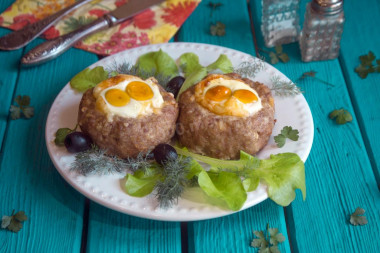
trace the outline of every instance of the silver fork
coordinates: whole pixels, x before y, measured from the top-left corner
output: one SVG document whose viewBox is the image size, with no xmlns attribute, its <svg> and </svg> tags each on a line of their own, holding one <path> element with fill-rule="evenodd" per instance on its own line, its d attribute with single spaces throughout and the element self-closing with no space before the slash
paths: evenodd
<svg viewBox="0 0 380 253">
<path fill-rule="evenodd" d="M 0 38 L 0 50 L 13 50 L 18 49 L 26 45 L 45 31 L 52 25 L 59 21 L 65 15 L 89 2 L 93 0 L 79 0 L 73 4 L 63 9 L 58 12 L 39 21 L 26 26 L 20 30 L 12 32 Z"/>
</svg>

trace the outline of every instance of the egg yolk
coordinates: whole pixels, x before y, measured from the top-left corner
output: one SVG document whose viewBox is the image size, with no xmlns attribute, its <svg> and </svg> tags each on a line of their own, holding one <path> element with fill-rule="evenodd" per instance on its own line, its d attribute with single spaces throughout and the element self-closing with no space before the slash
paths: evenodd
<svg viewBox="0 0 380 253">
<path fill-rule="evenodd" d="M 231 95 L 232 92 L 231 91 L 228 87 L 224 86 L 218 85 L 207 90 L 205 97 L 210 100 L 218 102 L 228 99 Z"/>
<path fill-rule="evenodd" d="M 108 102 L 109 103 L 114 106 L 116 107 L 120 107 L 125 105 L 129 103 L 130 99 L 130 98 L 128 95 L 128 94 L 121 90 L 117 89 L 110 89 L 105 93 L 105 97 Z"/>
<path fill-rule="evenodd" d="M 233 94 L 233 96 L 237 98 L 240 101 L 245 104 L 251 103 L 254 102 L 258 100 L 258 97 L 252 92 L 248 90 L 242 89 L 238 90 L 236 90 Z"/>
<path fill-rule="evenodd" d="M 133 81 L 129 83 L 126 88 L 126 91 L 130 97 L 138 101 L 142 101 L 151 99 L 152 97 L 153 99 L 154 94 L 150 86 L 147 84 L 143 82 L 137 81 Z"/>
</svg>

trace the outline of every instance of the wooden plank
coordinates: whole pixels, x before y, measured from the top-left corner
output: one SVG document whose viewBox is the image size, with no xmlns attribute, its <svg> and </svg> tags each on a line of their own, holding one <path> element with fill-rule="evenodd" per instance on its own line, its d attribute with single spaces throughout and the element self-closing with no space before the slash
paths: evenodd
<svg viewBox="0 0 380 253">
<path fill-rule="evenodd" d="M 265 230 L 267 222 L 272 227 L 276 227 L 288 238 L 283 208 L 275 204 L 270 200 L 268 200 L 244 211 L 224 217 L 204 221 L 190 222 L 188 224 L 189 252 L 252 252 L 253 248 L 249 246 L 253 236 L 252 230 Z M 202 1 L 196 10 L 185 23 L 178 34 L 178 41 L 199 42 L 220 45 L 242 51 L 251 54 L 255 54 L 253 39 L 246 1 L 240 1 L 220 1 L 223 5 L 212 13 L 210 18 L 211 8 L 208 7 L 209 1 Z M 209 30 L 210 24 L 218 21 L 225 23 L 226 27 L 226 35 L 221 37 L 211 36 Z M 290 252 L 290 247 L 288 241 L 280 245 L 281 252 Z"/>
<path fill-rule="evenodd" d="M 0 192 L 3 199 L 0 204 L 1 214 L 11 214 L 12 210 L 24 210 L 30 220 L 25 222 L 22 230 L 17 234 L 4 230 L 0 230 L 0 238 L 1 252 L 79 252 L 81 241 L 84 198 L 64 181 L 54 167 L 47 153 L 44 136 L 46 119 L 50 106 L 58 93 L 73 75 L 95 61 L 97 57 L 93 55 L 73 48 L 56 60 L 34 68 L 21 68 L 14 96 L 22 94 L 31 96 L 31 104 L 35 109 L 35 116 L 28 120 L 22 119 L 10 121 L 0 160 L 1 167 L 0 174 Z M 20 59 L 13 52 L 5 52 L 4 57 L 12 61 Z M 26 48 L 28 50 L 43 40 L 38 40 Z M 15 72 L 14 65 L 9 72 Z"/>
<path fill-rule="evenodd" d="M 0 113 L 0 149 L 1 151 L 4 136 L 5 134 L 8 118 L 9 107 L 11 103 L 12 96 L 15 88 L 18 74 L 18 70 L 19 60 L 22 54 L 22 49 L 9 52 L 0 50 Z M 7 8 L 11 1 L 1 1 L 0 6 L 0 10 L 3 10 Z M 8 33 L 9 33 L 9 29 L 0 28 L 0 37 Z"/>
<path fill-rule="evenodd" d="M 380 126 L 380 105 L 379 101 L 380 95 L 380 87 L 379 85 L 380 77 L 379 73 L 370 74 L 365 80 L 361 79 L 354 70 L 360 64 L 359 56 L 365 54 L 371 51 L 380 59 L 380 40 L 379 36 L 380 32 L 380 27 L 376 24 L 375 20 L 379 21 L 380 6 L 380 2 L 376 0 L 369 0 L 364 4 L 358 1 L 349 1 L 345 2 L 346 21 L 344 26 L 344 30 L 341 47 L 341 54 L 340 61 L 347 84 L 348 88 L 357 117 L 367 151 L 369 155 L 372 167 L 377 180 L 377 184 L 380 185 L 380 137 L 378 133 Z"/>
<path fill-rule="evenodd" d="M 380 230 L 379 224 L 374 222 L 378 219 L 380 213 L 379 192 L 360 130 L 341 68 L 338 60 L 304 63 L 301 60 L 298 43 L 284 46 L 284 51 L 290 54 L 291 59 L 290 63 L 284 64 L 280 63 L 275 66 L 294 81 L 305 72 L 312 70 L 318 71 L 316 76 L 331 83 L 336 87 L 331 87 L 310 78 L 299 83 L 303 90 L 312 112 L 315 126 L 315 134 L 313 148 L 306 164 L 307 202 L 300 202 L 298 197 L 286 211 L 288 219 L 289 233 L 292 247 L 294 252 L 377 252 L 380 246 L 379 240 L 372 240 L 373 236 Z M 339 126 L 327 117 L 332 110 L 344 107 L 353 114 L 354 119 L 352 123 Z M 369 221 L 368 225 L 361 227 L 354 227 L 348 223 L 349 215 L 359 206 L 367 210 L 366 215 Z M 257 1 L 251 1 L 251 8 L 259 47 L 264 47 L 260 30 L 261 6 Z M 356 9 L 350 9 L 351 17 L 357 13 Z M 301 4 L 304 8 L 306 0 Z M 370 93 L 366 96 L 377 95 Z"/>
<path fill-rule="evenodd" d="M 89 252 L 166 252 L 181 252 L 181 234 L 180 227 L 178 222 L 166 222 L 149 220 L 135 217 L 117 212 L 92 202 L 91 201 L 90 210 L 89 228 L 87 248 Z"/>
</svg>

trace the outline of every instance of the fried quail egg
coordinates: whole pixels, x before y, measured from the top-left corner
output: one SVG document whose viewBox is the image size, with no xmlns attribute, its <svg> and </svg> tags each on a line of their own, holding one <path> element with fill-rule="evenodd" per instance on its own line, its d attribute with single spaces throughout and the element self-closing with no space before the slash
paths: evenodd
<svg viewBox="0 0 380 253">
<path fill-rule="evenodd" d="M 96 109 L 101 111 L 107 115 L 107 119 L 111 121 L 115 115 L 122 117 L 133 118 L 149 115 L 153 113 L 159 113 L 160 109 L 163 107 L 164 101 L 159 89 L 156 79 L 150 78 L 144 80 L 138 77 L 130 75 L 120 74 L 103 81 L 96 86 L 93 91 L 93 95 L 96 100 Z"/>
<path fill-rule="evenodd" d="M 195 88 L 195 99 L 201 106 L 218 115 L 222 115 L 244 117 L 251 116 L 258 112 L 262 107 L 261 100 L 257 92 L 248 85 L 243 80 L 237 79 L 233 79 L 224 75 L 214 74 L 209 76 L 197 84 Z"/>
</svg>

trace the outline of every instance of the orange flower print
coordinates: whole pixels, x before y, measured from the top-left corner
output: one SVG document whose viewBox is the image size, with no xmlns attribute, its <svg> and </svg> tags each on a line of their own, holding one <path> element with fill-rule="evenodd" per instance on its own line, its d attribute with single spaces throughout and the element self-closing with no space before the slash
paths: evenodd
<svg viewBox="0 0 380 253">
<path fill-rule="evenodd" d="M 150 41 L 149 40 L 148 34 L 146 33 L 141 33 L 141 34 L 138 39 L 140 40 L 140 45 L 148 45 Z"/>
<path fill-rule="evenodd" d="M 93 15 L 97 17 L 101 17 L 108 12 L 108 11 L 101 9 L 93 9 L 88 12 L 90 13 L 88 14 Z"/>
<path fill-rule="evenodd" d="M 32 23 L 36 22 L 37 20 L 33 15 L 29 14 L 23 14 L 18 16 L 17 16 L 13 18 L 14 23 L 9 27 L 14 30 L 19 30 L 25 26 Z"/>
<path fill-rule="evenodd" d="M 60 35 L 59 30 L 55 29 L 55 27 L 53 26 L 51 27 L 44 32 L 43 34 L 46 39 L 52 39 L 58 37 Z"/>
<path fill-rule="evenodd" d="M 177 4 L 171 4 L 168 8 L 164 8 L 164 14 L 161 16 L 164 21 L 168 23 L 172 24 L 178 27 L 180 27 L 182 24 L 197 6 L 197 3 L 193 1 L 187 1 L 184 3 L 180 2 Z"/>
<path fill-rule="evenodd" d="M 138 28 L 139 29 L 148 29 L 152 27 L 156 24 L 156 20 L 154 19 L 155 13 L 151 10 L 149 9 L 133 17 L 134 26 Z"/>
</svg>

